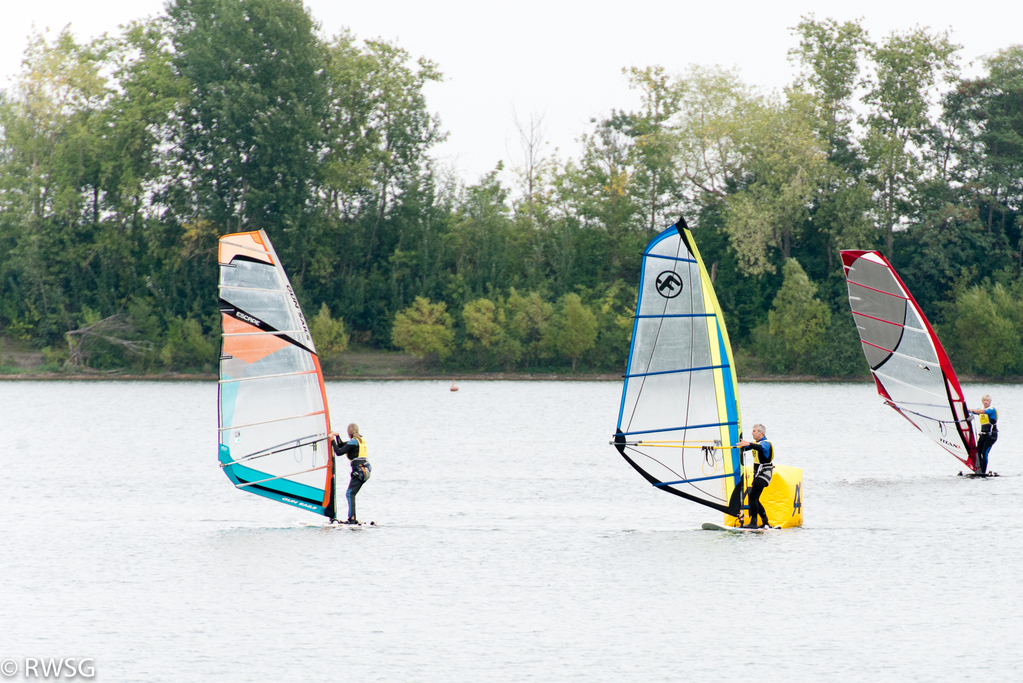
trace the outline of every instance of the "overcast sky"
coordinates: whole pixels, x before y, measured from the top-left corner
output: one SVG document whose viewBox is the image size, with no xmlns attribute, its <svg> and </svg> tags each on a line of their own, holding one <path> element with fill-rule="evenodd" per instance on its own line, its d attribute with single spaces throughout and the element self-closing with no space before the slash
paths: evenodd
<svg viewBox="0 0 1023 683">
<path fill-rule="evenodd" d="M 881 0 L 847 1 L 704 2 L 636 0 L 629 2 L 534 0 L 487 2 L 476 0 L 306 0 L 325 37 L 349 27 L 359 39 L 382 38 L 396 42 L 415 56 L 424 56 L 439 64 L 446 81 L 428 87 L 428 107 L 439 114 L 450 137 L 435 154 L 471 182 L 503 160 L 512 166 L 522 160 L 514 120 L 527 121 L 531 115 L 543 115 L 549 140 L 564 156 L 578 156 L 577 138 L 589 128 L 589 119 L 607 114 L 612 108 L 635 109 L 639 101 L 621 73 L 622 67 L 660 65 L 674 73 L 692 64 L 738 67 L 745 83 L 778 90 L 791 81 L 795 72 L 785 56 L 797 42 L 789 29 L 812 11 L 818 19 L 831 17 L 841 21 L 860 19 L 875 40 L 918 25 L 951 32 L 953 40 L 961 45 L 964 65 L 1023 40 L 1023 3 L 1018 0 L 974 0 L 968 3 Z M 6 0 L 0 28 L 0 88 L 18 71 L 29 33 L 48 28 L 54 33 L 69 24 L 80 40 L 115 31 L 120 24 L 162 12 L 165 0 L 103 0 L 95 4 L 78 0 Z"/>
</svg>

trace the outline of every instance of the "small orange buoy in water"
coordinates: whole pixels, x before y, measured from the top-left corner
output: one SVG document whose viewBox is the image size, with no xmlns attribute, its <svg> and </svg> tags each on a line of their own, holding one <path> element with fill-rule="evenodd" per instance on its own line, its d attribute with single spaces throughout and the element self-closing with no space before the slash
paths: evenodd
<svg viewBox="0 0 1023 683">
<path fill-rule="evenodd" d="M 457 392 L 459 389 L 456 383 L 453 381 L 450 388 L 450 391 L 455 392 Z"/>
</svg>

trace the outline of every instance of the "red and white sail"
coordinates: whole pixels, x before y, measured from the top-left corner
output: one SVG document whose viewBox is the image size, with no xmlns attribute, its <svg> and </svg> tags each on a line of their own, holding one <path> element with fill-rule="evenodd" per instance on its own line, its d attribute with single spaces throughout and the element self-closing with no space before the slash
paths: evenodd
<svg viewBox="0 0 1023 683">
<path fill-rule="evenodd" d="M 889 405 L 944 449 L 972 469 L 976 468 L 976 439 L 959 382 L 949 359 L 931 325 L 901 279 L 884 256 L 875 251 L 843 250 L 841 254 L 848 286 L 850 305 L 860 335 L 862 348 L 871 370 L 879 393 Z"/>
</svg>

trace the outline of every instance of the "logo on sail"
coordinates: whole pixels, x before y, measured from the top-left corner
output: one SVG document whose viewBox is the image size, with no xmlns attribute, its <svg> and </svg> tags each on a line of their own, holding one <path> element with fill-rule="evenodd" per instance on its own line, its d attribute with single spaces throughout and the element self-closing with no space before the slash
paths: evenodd
<svg viewBox="0 0 1023 683">
<path fill-rule="evenodd" d="M 664 271 L 657 276 L 655 283 L 656 289 L 661 296 L 668 299 L 676 297 L 682 292 L 683 284 L 681 277 L 673 271 Z"/>
</svg>

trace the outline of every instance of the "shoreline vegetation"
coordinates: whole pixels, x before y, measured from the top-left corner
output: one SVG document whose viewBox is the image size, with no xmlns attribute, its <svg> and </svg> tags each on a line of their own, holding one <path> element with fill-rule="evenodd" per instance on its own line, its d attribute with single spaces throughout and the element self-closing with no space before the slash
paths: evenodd
<svg viewBox="0 0 1023 683">
<path fill-rule="evenodd" d="M 422 360 L 408 354 L 369 351 L 345 353 L 332 362 L 335 371 L 325 373 L 325 381 L 596 381 L 622 381 L 622 373 L 545 371 L 477 372 L 432 367 Z M 9 351 L 0 357 L 0 380 L 25 381 L 216 381 L 219 375 L 208 372 L 177 372 L 135 373 L 126 369 L 99 370 L 87 368 L 66 369 L 47 363 L 47 358 L 41 351 Z M 823 377 L 811 375 L 776 375 L 739 372 L 739 381 L 778 382 L 865 382 L 871 379 L 860 375 L 844 377 Z"/>
<path fill-rule="evenodd" d="M 793 27 L 795 79 L 781 92 L 763 92 L 733 69 L 693 64 L 674 72 L 660 65 L 627 68 L 622 75 L 639 98 L 593 119 L 574 150 L 550 150 L 542 116 L 533 114 L 519 126 L 521 152 L 475 180 L 461 179 L 433 154 L 448 133 L 425 95 L 444 81 L 442 66 L 388 41 L 360 39 L 350 30 L 328 38 L 301 0 L 169 0 L 162 14 L 83 43 L 69 30 L 29 38 L 22 71 L 0 95 L 0 372 L 63 377 L 214 377 L 221 351 L 222 318 L 217 301 L 218 239 L 228 233 L 266 230 L 304 312 L 327 378 L 432 377 L 617 378 L 627 364 L 644 244 L 684 215 L 718 297 L 740 378 L 870 378 L 849 304 L 840 249 L 880 250 L 892 263 L 935 330 L 960 374 L 1003 380 L 1023 374 L 1023 44 L 991 48 L 975 78 L 964 72 L 952 33 L 917 27 L 872 37 L 860 23 L 805 16 Z"/>
</svg>

